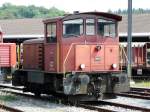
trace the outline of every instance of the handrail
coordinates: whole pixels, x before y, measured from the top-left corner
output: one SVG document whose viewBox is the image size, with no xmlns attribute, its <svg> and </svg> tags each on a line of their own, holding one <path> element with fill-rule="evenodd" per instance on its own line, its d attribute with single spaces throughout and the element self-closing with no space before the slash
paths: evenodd
<svg viewBox="0 0 150 112">
<path fill-rule="evenodd" d="M 121 65 L 121 72 L 122 70 L 123 59 L 122 56 L 122 48 L 119 54 L 119 55 L 121 59 L 121 63 L 120 61 Z M 120 45 L 119 50 L 121 47 Z"/>
<path fill-rule="evenodd" d="M 128 62 L 129 62 L 128 58 L 123 47 L 121 46 L 120 46 L 126 59 L 127 61 Z"/>
<path fill-rule="evenodd" d="M 120 45 L 121 51 L 120 55 L 121 57 L 121 63 L 120 61 L 121 67 L 121 74 L 122 72 L 122 68 L 124 63 L 123 59 L 124 61 L 123 56 L 124 54 L 125 58 L 125 62 L 127 60 L 128 63 L 129 61 L 127 57 L 126 53 L 122 45 Z"/>
<path fill-rule="evenodd" d="M 65 77 L 65 72 L 66 70 L 65 65 L 69 55 L 71 51 L 73 45 L 78 43 L 71 43 L 70 47 L 64 60 L 63 65 L 63 73 Z"/>
</svg>

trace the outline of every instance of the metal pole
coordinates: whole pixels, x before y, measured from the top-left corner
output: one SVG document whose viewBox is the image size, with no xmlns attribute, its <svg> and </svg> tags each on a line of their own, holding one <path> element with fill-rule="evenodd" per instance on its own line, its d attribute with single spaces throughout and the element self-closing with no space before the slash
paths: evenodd
<svg viewBox="0 0 150 112">
<path fill-rule="evenodd" d="M 128 39 L 127 37 L 128 45 L 128 66 L 127 71 L 129 79 L 131 80 L 132 68 L 132 0 L 128 0 Z"/>
</svg>

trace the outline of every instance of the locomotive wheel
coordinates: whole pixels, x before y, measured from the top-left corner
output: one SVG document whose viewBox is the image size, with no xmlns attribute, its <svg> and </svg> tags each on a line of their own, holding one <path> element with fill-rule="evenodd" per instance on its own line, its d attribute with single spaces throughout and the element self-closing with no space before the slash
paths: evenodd
<svg viewBox="0 0 150 112">
<path fill-rule="evenodd" d="M 91 84 L 88 84 L 87 90 L 87 94 L 91 96 L 94 96 L 96 99 L 101 97 L 102 99 L 103 95 L 100 90 L 101 90 L 103 89 L 98 90 L 100 89 L 96 89 L 93 84 L 89 83 Z"/>
</svg>

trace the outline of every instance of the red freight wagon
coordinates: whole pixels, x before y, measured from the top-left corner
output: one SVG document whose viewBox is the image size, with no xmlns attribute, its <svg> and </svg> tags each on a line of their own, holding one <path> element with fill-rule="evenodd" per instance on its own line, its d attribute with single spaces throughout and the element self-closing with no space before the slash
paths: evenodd
<svg viewBox="0 0 150 112">
<path fill-rule="evenodd" d="M 11 75 L 12 70 L 16 67 L 16 44 L 14 43 L 0 43 L 0 70 L 2 75 L 3 73 L 4 80 L 7 80 L 8 76 L 12 76 Z"/>
<path fill-rule="evenodd" d="M 1 27 L 0 28 L 0 43 L 4 42 L 3 41 L 3 33 Z"/>
<path fill-rule="evenodd" d="M 125 92 L 129 90 L 129 86 L 128 79 L 127 75 L 123 73 L 119 70 L 119 47 L 118 26 L 118 22 L 121 21 L 122 17 L 114 14 L 99 12 L 89 12 L 85 13 L 79 13 L 67 15 L 63 17 L 59 17 L 48 19 L 43 21 L 44 25 L 45 36 L 43 41 L 39 39 L 35 40 L 28 40 L 23 43 L 23 69 L 16 70 L 13 76 L 12 84 L 16 86 L 25 86 L 25 91 L 29 91 L 35 93 L 35 95 L 40 95 L 41 93 L 48 94 L 63 94 L 74 100 L 95 100 L 99 98 L 105 98 L 113 93 L 121 92 Z"/>
<path fill-rule="evenodd" d="M 144 75 L 148 75 L 150 71 L 150 43 L 146 42 L 132 42 L 132 72 L 133 76 Z M 120 48 L 120 54 L 123 54 L 119 56 L 122 58 L 120 58 L 121 60 L 120 59 L 121 65 L 120 63 L 121 67 L 121 68 L 126 69 L 127 67 L 127 43 L 122 43 L 124 42 L 120 43 L 121 47 Z"/>
<path fill-rule="evenodd" d="M 3 43 L 3 33 L 1 27 L 0 28 L 0 80 L 3 81 L 9 81 L 6 79 L 11 78 L 11 74 L 13 70 L 16 66 L 16 44 L 14 43 Z"/>
<path fill-rule="evenodd" d="M 16 44 L 12 43 L 0 43 L 0 67 L 15 67 L 16 65 Z"/>
</svg>

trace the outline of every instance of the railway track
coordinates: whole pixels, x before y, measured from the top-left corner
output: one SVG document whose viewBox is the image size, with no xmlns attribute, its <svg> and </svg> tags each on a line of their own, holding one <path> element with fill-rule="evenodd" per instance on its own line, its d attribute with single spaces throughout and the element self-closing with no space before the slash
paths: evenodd
<svg viewBox="0 0 150 112">
<path fill-rule="evenodd" d="M 0 88 L 7 88 L 15 90 L 18 90 L 22 91 L 23 89 L 23 87 L 21 87 L 21 88 L 9 85 L 5 84 L 0 84 Z"/>
<path fill-rule="evenodd" d="M 92 105 L 83 104 L 79 104 L 78 106 L 86 109 L 95 110 L 99 112 L 118 112 L 113 110 L 103 108 L 101 107 L 96 107 Z"/>
<path fill-rule="evenodd" d="M 123 93 L 118 93 L 115 95 L 126 97 L 139 98 L 139 99 L 150 100 L 150 89 L 146 88 L 131 88 L 129 92 Z"/>
<path fill-rule="evenodd" d="M 18 109 L 6 106 L 7 105 L 0 104 L 0 108 L 1 110 L 5 110 L 11 112 L 23 112 L 23 111 Z"/>
<path fill-rule="evenodd" d="M 150 94 L 150 88 L 141 88 L 135 87 L 131 87 L 130 90 L 133 91 L 145 92 L 149 92 Z"/>
<path fill-rule="evenodd" d="M 9 93 L 23 96 L 37 99 L 43 100 L 50 101 L 49 98 L 43 97 L 38 97 L 38 98 L 31 94 L 27 94 L 20 92 L 12 91 L 4 90 L 0 90 L 3 92 L 9 92 Z M 76 105 L 76 106 L 87 109 L 92 110 L 96 110 L 102 112 L 116 112 L 114 111 L 102 108 L 98 107 L 100 108 L 97 108 L 93 106 L 88 105 L 81 103 L 83 104 L 80 104 Z M 5 88 L 9 87 L 7 88 L 12 89 L 19 90 L 13 87 L 6 86 L 2 86 L 2 88 L 7 87 Z M 1 84 L 0 87 L 1 89 Z M 66 103 L 65 102 L 65 104 L 66 104 Z"/>
<path fill-rule="evenodd" d="M 83 105 L 81 102 L 80 106 L 84 108 L 95 110 L 97 110 L 101 112 L 101 111 L 104 112 L 118 112 L 120 111 L 116 109 L 115 111 L 114 108 L 118 108 L 127 109 L 127 111 L 131 110 L 131 111 L 135 110 L 133 111 L 149 112 L 150 112 L 150 109 L 141 107 L 135 106 L 124 104 L 111 102 L 105 101 L 92 101 L 88 102 L 83 102 Z M 113 106 L 113 110 L 109 109 L 105 109 L 104 107 L 106 107 L 107 106 Z M 102 107 L 103 106 L 103 109 Z"/>
<path fill-rule="evenodd" d="M 77 105 L 79 107 L 80 107 L 92 110 L 96 110 L 100 112 L 118 112 L 118 110 L 106 108 L 104 107 L 109 106 L 113 106 L 113 108 L 119 108 L 119 107 L 124 109 L 135 110 L 141 111 L 144 112 L 150 112 L 150 109 L 136 106 L 133 106 L 125 104 L 121 104 L 112 102 L 104 101 L 91 101 L 89 102 L 82 102 Z M 26 94 L 22 92 L 20 92 L 22 89 L 11 86 L 6 85 L 2 85 L 2 87 L 0 84 L 0 88 L 8 88 L 13 90 L 17 90 L 16 91 L 6 90 L 0 90 L 3 92 L 8 92 L 14 94 L 23 96 L 28 97 L 29 97 L 42 100 L 50 101 L 52 99 L 49 97 L 37 97 L 32 94 Z M 20 111 L 15 111 L 18 112 Z M 56 100 L 55 98 L 54 100 Z"/>
</svg>

